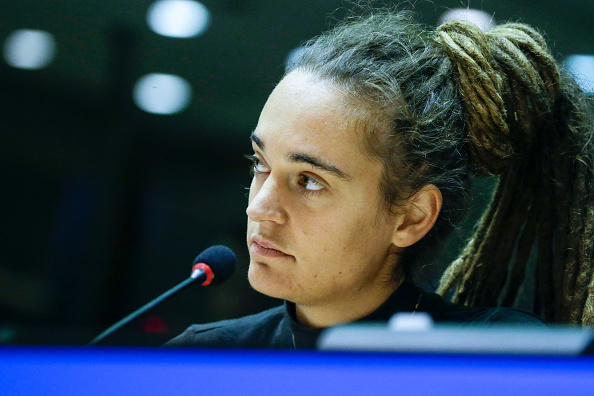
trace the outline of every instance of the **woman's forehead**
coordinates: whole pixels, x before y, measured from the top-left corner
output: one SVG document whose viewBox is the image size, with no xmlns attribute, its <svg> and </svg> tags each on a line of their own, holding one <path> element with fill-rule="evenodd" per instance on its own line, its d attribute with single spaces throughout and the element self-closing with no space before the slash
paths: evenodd
<svg viewBox="0 0 594 396">
<path fill-rule="evenodd" d="M 330 85 L 322 83 L 305 75 L 290 74 L 278 85 L 263 109 L 258 125 L 252 134 L 252 140 L 257 147 L 269 160 L 278 159 L 291 163 L 308 163 L 319 169 L 332 170 L 332 174 L 344 180 L 351 180 L 351 176 L 363 176 L 373 169 L 375 175 L 378 162 L 370 158 L 366 150 L 363 135 L 366 129 L 362 120 L 357 117 L 358 113 L 346 105 L 341 93 Z"/>
<path fill-rule="evenodd" d="M 363 142 L 362 136 L 366 129 L 367 118 L 361 110 L 361 106 L 355 106 L 352 101 L 332 82 L 323 80 L 309 73 L 296 70 L 287 75 L 276 87 L 267 101 L 261 114 L 256 130 L 259 137 L 263 139 L 267 136 L 284 135 L 285 140 L 292 137 L 301 139 L 304 145 L 317 139 L 326 142 L 335 144 L 348 142 L 354 146 L 360 146 Z M 291 132 L 291 136 L 286 136 L 287 132 Z"/>
</svg>

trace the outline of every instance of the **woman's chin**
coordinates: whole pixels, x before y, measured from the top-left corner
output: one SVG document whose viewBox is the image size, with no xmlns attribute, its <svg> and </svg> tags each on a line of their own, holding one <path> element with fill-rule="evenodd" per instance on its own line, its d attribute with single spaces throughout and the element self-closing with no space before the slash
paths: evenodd
<svg viewBox="0 0 594 396">
<path fill-rule="evenodd" d="M 289 297 L 290 285 L 287 280 L 282 278 L 277 274 L 275 274 L 271 268 L 265 264 L 251 261 L 249 266 L 248 275 L 248 281 L 253 289 L 265 295 L 275 298 L 282 299 L 286 299 Z"/>
</svg>

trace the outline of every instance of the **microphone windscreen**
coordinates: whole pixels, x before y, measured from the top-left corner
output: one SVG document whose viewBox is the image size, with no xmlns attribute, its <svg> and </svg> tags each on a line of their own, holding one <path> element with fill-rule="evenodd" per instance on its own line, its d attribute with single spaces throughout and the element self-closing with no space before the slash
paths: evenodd
<svg viewBox="0 0 594 396">
<path fill-rule="evenodd" d="M 210 267 L 214 275 L 214 278 L 211 284 L 220 284 L 229 278 L 234 272 L 236 264 L 236 257 L 232 250 L 227 247 L 220 245 L 216 245 L 208 248 L 199 254 L 194 261 L 193 264 L 200 263 L 205 263 Z"/>
</svg>

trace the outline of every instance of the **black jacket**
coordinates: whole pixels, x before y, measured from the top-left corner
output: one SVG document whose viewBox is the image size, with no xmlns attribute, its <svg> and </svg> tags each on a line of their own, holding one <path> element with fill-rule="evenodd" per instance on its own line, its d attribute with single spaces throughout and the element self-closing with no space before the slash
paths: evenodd
<svg viewBox="0 0 594 396">
<path fill-rule="evenodd" d="M 323 329 L 313 329 L 301 325 L 295 321 L 295 304 L 288 302 L 283 305 L 259 313 L 241 318 L 191 326 L 179 336 L 168 342 L 166 346 L 232 347 L 239 348 L 253 347 L 258 348 L 315 348 L 317 340 Z M 472 308 L 448 302 L 436 294 L 425 292 L 411 283 L 403 283 L 378 309 L 359 321 L 387 321 L 396 312 L 426 312 L 437 322 L 469 323 L 475 325 L 510 322 L 528 324 L 543 324 L 536 316 L 508 308 Z"/>
</svg>

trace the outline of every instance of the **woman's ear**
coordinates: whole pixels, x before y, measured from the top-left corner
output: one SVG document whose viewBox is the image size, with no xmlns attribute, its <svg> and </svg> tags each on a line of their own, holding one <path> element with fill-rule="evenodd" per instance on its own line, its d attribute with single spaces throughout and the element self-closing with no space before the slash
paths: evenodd
<svg viewBox="0 0 594 396">
<path fill-rule="evenodd" d="M 441 209 L 443 200 L 440 190 L 435 186 L 431 184 L 425 186 L 410 198 L 407 204 L 407 208 L 395 230 L 392 242 L 399 247 L 407 247 L 415 243 L 428 233 L 435 223 Z"/>
</svg>

